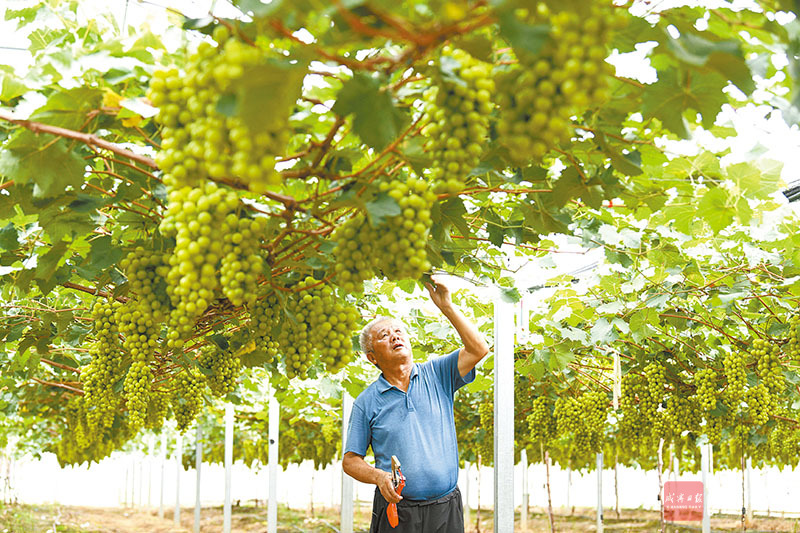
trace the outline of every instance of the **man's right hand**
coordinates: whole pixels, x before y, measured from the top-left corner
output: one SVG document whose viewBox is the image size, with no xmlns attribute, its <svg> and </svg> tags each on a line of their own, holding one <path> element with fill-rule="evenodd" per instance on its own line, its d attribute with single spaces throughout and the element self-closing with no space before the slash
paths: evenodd
<svg viewBox="0 0 800 533">
<path fill-rule="evenodd" d="M 403 498 L 395 490 L 392 480 L 392 476 L 390 472 L 379 471 L 379 478 L 376 484 L 384 498 L 390 503 L 397 503 Z"/>
</svg>

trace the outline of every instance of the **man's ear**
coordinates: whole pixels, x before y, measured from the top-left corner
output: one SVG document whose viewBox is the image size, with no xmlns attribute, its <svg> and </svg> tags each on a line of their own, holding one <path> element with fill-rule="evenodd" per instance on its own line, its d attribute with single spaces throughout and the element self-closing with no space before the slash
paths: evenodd
<svg viewBox="0 0 800 533">
<path fill-rule="evenodd" d="M 378 366 L 377 360 L 376 360 L 372 351 L 365 353 L 366 358 L 373 364 L 377 366 Z"/>
</svg>

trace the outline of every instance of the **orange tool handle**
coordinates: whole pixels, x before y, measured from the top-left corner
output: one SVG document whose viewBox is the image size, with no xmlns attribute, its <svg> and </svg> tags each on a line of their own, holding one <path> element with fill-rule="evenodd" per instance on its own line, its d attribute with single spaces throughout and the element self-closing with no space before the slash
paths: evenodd
<svg viewBox="0 0 800 533">
<path fill-rule="evenodd" d="M 396 503 L 390 503 L 387 509 L 387 517 L 390 525 L 393 529 L 399 524 L 399 520 Z M 400 482 L 397 488 L 395 489 L 398 494 L 401 494 L 402 490 L 405 485 L 405 479 L 401 478 Z"/>
</svg>

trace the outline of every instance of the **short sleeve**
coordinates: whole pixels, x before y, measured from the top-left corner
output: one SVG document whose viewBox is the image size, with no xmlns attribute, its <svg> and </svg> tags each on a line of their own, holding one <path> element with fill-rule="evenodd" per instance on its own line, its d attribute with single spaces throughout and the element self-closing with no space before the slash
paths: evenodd
<svg viewBox="0 0 800 533">
<path fill-rule="evenodd" d="M 348 431 L 345 449 L 344 453 L 351 452 L 361 456 L 365 456 L 371 441 L 371 432 L 369 422 L 363 409 L 358 403 L 353 405 L 348 426 Z"/>
<path fill-rule="evenodd" d="M 438 378 L 447 392 L 452 395 L 460 388 L 474 380 L 476 375 L 475 368 L 472 368 L 463 378 L 458 371 L 458 360 L 460 349 L 431 361 L 432 367 Z"/>
</svg>

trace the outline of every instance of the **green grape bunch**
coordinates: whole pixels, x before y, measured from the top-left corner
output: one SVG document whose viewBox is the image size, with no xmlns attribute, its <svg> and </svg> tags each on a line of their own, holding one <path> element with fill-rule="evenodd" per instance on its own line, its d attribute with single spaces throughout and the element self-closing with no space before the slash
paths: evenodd
<svg viewBox="0 0 800 533">
<path fill-rule="evenodd" d="M 496 87 L 491 76 L 492 66 L 474 58 L 466 51 L 446 45 L 442 49 L 439 64 L 441 70 L 447 72 L 448 76 L 440 76 L 438 83 L 426 91 L 424 98 L 425 103 L 423 120 L 427 123 L 422 132 L 429 139 L 427 150 L 435 163 L 430 173 L 438 192 L 457 192 L 463 190 L 470 172 L 479 162 L 488 138 L 490 115 L 493 109 L 492 97 Z"/>
<path fill-rule="evenodd" d="M 725 390 L 725 396 L 732 407 L 737 407 L 745 395 L 746 377 L 746 364 L 745 353 L 741 351 L 733 351 L 730 353 L 726 354 L 723 360 L 723 368 L 727 383 Z"/>
<path fill-rule="evenodd" d="M 788 323 L 789 327 L 788 340 L 786 347 L 789 359 L 796 362 L 800 362 L 800 314 L 795 314 L 790 317 Z"/>
<path fill-rule="evenodd" d="M 487 398 L 478 404 L 478 411 L 480 423 L 485 432 L 482 439 L 478 443 L 477 450 L 478 454 L 482 459 L 483 464 L 492 464 L 494 457 L 494 404 L 492 398 Z"/>
<path fill-rule="evenodd" d="M 534 442 L 538 442 L 547 443 L 555 437 L 557 429 L 557 423 L 552 411 L 552 404 L 546 396 L 539 396 L 532 402 L 531 412 L 526 419 L 529 430 L 530 439 Z"/>
<path fill-rule="evenodd" d="M 622 27 L 625 20 L 623 16 L 616 14 L 611 3 L 597 2 L 581 2 L 574 8 L 553 12 L 548 3 L 540 1 L 516 10 L 516 16 L 531 25 L 549 25 L 550 31 L 547 41 L 538 55 L 519 52 L 517 67 L 501 71 L 496 76 L 499 117 L 496 128 L 500 142 L 507 147 L 512 161 L 522 164 L 531 159 L 540 160 L 554 147 L 569 140 L 572 134 L 570 120 L 572 116 L 582 114 L 587 108 L 603 103 L 609 97 L 608 80 L 614 73 L 614 67 L 604 61 L 613 31 Z"/>
<path fill-rule="evenodd" d="M 717 404 L 717 389 L 716 385 L 717 375 L 713 369 L 705 368 L 697 371 L 694 375 L 694 383 L 696 387 L 696 396 L 702 410 L 707 413 L 715 409 Z"/>
<path fill-rule="evenodd" d="M 170 398 L 171 403 L 178 430 L 182 432 L 186 430 L 195 419 L 197 415 L 205 404 L 205 399 L 204 394 L 205 382 L 201 373 L 195 368 L 185 369 L 175 378 L 176 386 Z"/>
<path fill-rule="evenodd" d="M 779 394 L 785 387 L 785 381 L 782 366 L 780 362 L 780 349 L 779 345 L 773 343 L 771 344 L 765 340 L 761 339 L 754 339 L 752 344 L 753 352 L 757 357 L 757 371 L 761 381 L 772 394 Z"/>
<path fill-rule="evenodd" d="M 251 191 L 260 194 L 281 184 L 281 175 L 275 170 L 276 156 L 284 152 L 290 136 L 287 126 L 289 108 L 283 121 L 277 118 L 254 131 L 241 117 L 224 115 L 219 110 L 220 102 L 236 88 L 251 69 L 268 63 L 272 54 L 231 37 L 226 28 L 220 26 L 214 30 L 215 46 L 207 42 L 201 43 L 195 53 L 191 55 L 184 72 L 174 67 L 154 72 L 148 93 L 149 102 L 160 109 L 156 119 L 163 125 L 161 150 L 156 157 L 156 162 L 165 173 L 164 182 L 170 188 L 202 185 L 207 178 L 218 179 L 234 177 L 246 184 Z"/>
<path fill-rule="evenodd" d="M 356 330 L 360 315 L 354 305 L 338 297 L 334 288 L 311 277 L 307 277 L 298 283 L 292 295 L 287 299 L 285 309 L 287 317 L 279 331 L 276 340 L 284 357 L 284 364 L 288 378 L 305 377 L 316 355 L 330 373 L 336 373 L 353 359 L 354 353 L 352 342 L 352 334 Z"/>
<path fill-rule="evenodd" d="M 237 355 L 212 344 L 201 348 L 197 361 L 201 370 L 205 376 L 206 382 L 213 396 L 220 398 L 235 390 L 237 384 L 237 380 L 242 370 L 241 360 Z"/>
<path fill-rule="evenodd" d="M 379 192 L 387 194 L 396 201 L 401 210 L 400 214 L 389 218 L 374 228 L 364 215 L 358 215 L 345 223 L 336 231 L 333 238 L 336 243 L 334 271 L 335 281 L 345 292 L 360 293 L 363 289 L 363 281 L 382 273 L 389 280 L 418 279 L 431 268 L 426 251 L 428 238 L 432 223 L 431 213 L 436 197 L 425 180 L 412 176 L 404 182 L 397 180 L 379 183 Z"/>
<path fill-rule="evenodd" d="M 280 303 L 274 292 L 257 300 L 255 304 L 250 308 L 251 324 L 251 328 L 257 348 L 261 349 L 267 356 L 265 364 L 271 364 L 276 361 L 279 353 L 279 345 L 275 338 L 275 333 L 281 325 L 281 311 L 279 307 Z"/>
<path fill-rule="evenodd" d="M 760 383 L 754 387 L 749 388 L 745 394 L 744 400 L 749 408 L 749 413 L 752 423 L 759 426 L 766 424 L 769 420 L 771 414 L 777 412 L 777 400 L 770 392 L 767 386 L 763 383 Z"/>
<path fill-rule="evenodd" d="M 121 366 L 122 356 L 115 316 L 117 311 L 122 304 L 117 301 L 98 301 L 93 305 L 91 315 L 95 338 L 88 349 L 92 360 L 81 371 L 80 377 L 84 393 L 83 400 L 86 412 L 86 420 L 90 431 L 97 433 L 110 428 L 114 421 L 119 401 L 118 396 L 114 390 L 115 383 L 121 376 Z"/>
<path fill-rule="evenodd" d="M 185 187 L 168 192 L 168 208 L 160 224 L 162 235 L 175 237 L 175 249 L 168 259 L 168 268 L 166 275 L 167 293 L 172 303 L 172 308 L 168 322 L 167 347 L 180 348 L 193 330 L 196 321 L 214 301 L 219 289 L 235 298 L 237 302 L 244 300 L 243 288 L 254 289 L 255 280 L 262 267 L 261 261 L 252 257 L 261 222 L 247 222 L 247 234 L 237 230 L 243 229 L 236 214 L 242 208 L 238 195 L 213 183 L 207 183 L 197 188 Z M 229 246 L 233 244 L 232 235 L 240 235 L 234 239 L 240 242 L 247 241 L 242 249 L 246 256 L 242 257 Z M 220 264 L 224 260 L 226 266 L 224 282 L 221 286 Z"/>
<path fill-rule="evenodd" d="M 666 381 L 666 374 L 665 367 L 659 362 L 653 361 L 643 368 L 646 385 L 642 394 L 639 399 L 639 406 L 645 416 L 655 418 L 655 414 L 660 404 L 665 393 Z"/>
</svg>

